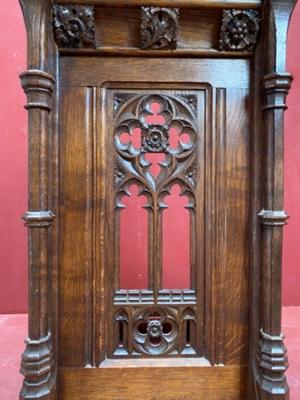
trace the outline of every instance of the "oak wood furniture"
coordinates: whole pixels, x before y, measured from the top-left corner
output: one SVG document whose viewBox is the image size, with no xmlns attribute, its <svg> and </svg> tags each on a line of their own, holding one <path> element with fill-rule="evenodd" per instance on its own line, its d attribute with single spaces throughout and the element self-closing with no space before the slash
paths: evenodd
<svg viewBox="0 0 300 400">
<path fill-rule="evenodd" d="M 296 0 L 150 0 L 56 0 L 21 0 L 28 36 L 28 70 L 21 74 L 21 82 L 26 94 L 29 119 L 29 211 L 23 216 L 29 231 L 29 333 L 20 369 L 25 378 L 19 399 L 71 400 L 190 399 L 234 400 L 239 399 L 288 400 L 285 372 L 288 364 L 281 328 L 281 257 L 283 228 L 288 217 L 283 208 L 283 117 L 292 77 L 285 70 L 285 54 L 288 23 Z"/>
</svg>

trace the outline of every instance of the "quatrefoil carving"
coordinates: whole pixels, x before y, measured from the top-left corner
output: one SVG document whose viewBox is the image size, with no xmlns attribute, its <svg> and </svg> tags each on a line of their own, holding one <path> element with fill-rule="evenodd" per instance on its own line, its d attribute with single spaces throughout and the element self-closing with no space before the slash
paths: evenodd
<svg viewBox="0 0 300 400">
<path fill-rule="evenodd" d="M 159 355 L 168 353 L 176 349 L 175 348 L 178 332 L 178 325 L 176 319 L 175 310 L 163 309 L 149 309 L 137 314 L 133 329 L 134 348 L 138 353 L 142 353 L 150 355 Z"/>
</svg>

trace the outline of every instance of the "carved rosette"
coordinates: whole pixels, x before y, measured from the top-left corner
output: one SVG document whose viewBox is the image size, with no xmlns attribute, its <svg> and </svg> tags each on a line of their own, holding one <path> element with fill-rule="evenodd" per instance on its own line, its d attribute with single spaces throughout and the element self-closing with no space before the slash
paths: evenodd
<svg viewBox="0 0 300 400">
<path fill-rule="evenodd" d="M 221 50 L 230 51 L 251 51 L 254 49 L 257 42 L 260 28 L 260 20 L 259 13 L 254 10 L 239 10 L 233 9 L 231 10 L 223 10 L 223 16 L 221 28 L 220 47 Z"/>
<path fill-rule="evenodd" d="M 176 49 L 177 45 L 178 28 L 179 14 L 179 10 L 175 8 L 147 7 L 142 7 L 141 24 L 141 31 L 142 49 Z"/>
<path fill-rule="evenodd" d="M 159 152 L 159 153 L 167 151 L 169 143 L 169 134 L 167 126 L 153 125 L 146 130 L 143 130 L 142 145 L 143 151 L 151 153 Z"/>
<path fill-rule="evenodd" d="M 54 34 L 55 40 L 59 47 L 64 48 L 74 48 L 95 47 L 94 13 L 94 6 L 78 5 L 53 5 L 53 16 Z"/>
<path fill-rule="evenodd" d="M 138 353 L 142 353 L 150 355 L 160 355 L 168 353 L 175 349 L 176 341 L 178 333 L 178 329 L 175 310 L 167 309 L 169 308 L 161 309 L 154 309 L 150 308 L 138 313 L 135 317 L 135 322 L 133 328 L 133 344 L 135 349 Z"/>
</svg>

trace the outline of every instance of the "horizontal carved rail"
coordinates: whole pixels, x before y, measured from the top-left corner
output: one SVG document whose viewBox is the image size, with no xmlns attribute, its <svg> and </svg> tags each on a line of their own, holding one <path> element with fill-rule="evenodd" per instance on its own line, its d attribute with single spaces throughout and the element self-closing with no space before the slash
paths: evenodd
<svg viewBox="0 0 300 400">
<path fill-rule="evenodd" d="M 237 8 L 241 9 L 254 8 L 259 8 L 263 5 L 261 0 L 239 0 L 241 1 L 231 0 L 224 1 L 218 0 L 72 0 L 71 3 L 74 4 L 85 4 L 102 6 L 117 7 L 125 7 L 148 6 L 170 7 L 193 8 Z M 61 0 L 56 3 L 63 4 L 70 4 L 70 0 Z"/>
<path fill-rule="evenodd" d="M 60 49 L 60 54 L 69 56 L 73 55 L 96 56 L 105 56 L 128 57 L 136 57 L 140 56 L 155 57 L 173 58 L 180 57 L 178 58 L 186 57 L 197 58 L 201 57 L 214 58 L 248 58 L 252 56 L 252 53 L 247 51 L 240 52 L 236 51 L 220 51 L 213 49 L 197 49 L 193 48 L 189 49 L 163 50 L 142 50 L 137 48 L 111 47 L 101 47 L 97 48 L 88 48 L 70 49 L 64 48 Z"/>
</svg>

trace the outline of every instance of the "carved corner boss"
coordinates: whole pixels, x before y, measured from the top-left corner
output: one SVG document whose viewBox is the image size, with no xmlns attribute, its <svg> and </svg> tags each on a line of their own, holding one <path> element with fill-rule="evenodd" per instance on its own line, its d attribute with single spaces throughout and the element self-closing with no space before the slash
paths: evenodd
<svg viewBox="0 0 300 400">
<path fill-rule="evenodd" d="M 257 43 L 260 26 L 260 17 L 258 12 L 254 10 L 240 10 L 234 9 L 232 10 L 224 10 L 221 28 L 220 47 L 221 50 L 236 51 L 252 51 Z"/>
<path fill-rule="evenodd" d="M 53 22 L 55 39 L 59 47 L 64 48 L 74 48 L 95 47 L 94 11 L 94 6 L 74 5 L 53 5 Z"/>
</svg>

